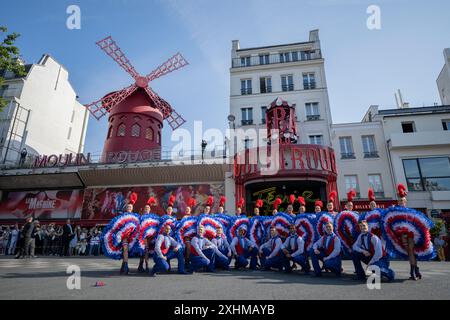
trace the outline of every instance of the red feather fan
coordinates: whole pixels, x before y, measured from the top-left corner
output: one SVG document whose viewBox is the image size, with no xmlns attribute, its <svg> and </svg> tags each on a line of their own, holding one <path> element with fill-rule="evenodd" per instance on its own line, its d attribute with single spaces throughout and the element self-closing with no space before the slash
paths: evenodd
<svg viewBox="0 0 450 320">
<path fill-rule="evenodd" d="M 245 202 L 244 198 L 240 198 L 240 199 L 237 204 L 238 209 L 239 208 L 243 208 Z"/>
<path fill-rule="evenodd" d="M 296 200 L 296 198 L 294 194 L 292 194 L 289 196 L 289 200 L 292 205 L 293 205 Z"/>
<path fill-rule="evenodd" d="M 147 204 L 150 206 L 152 206 L 156 205 L 156 199 L 153 197 L 149 197 L 148 202 L 147 200 Z"/>
</svg>

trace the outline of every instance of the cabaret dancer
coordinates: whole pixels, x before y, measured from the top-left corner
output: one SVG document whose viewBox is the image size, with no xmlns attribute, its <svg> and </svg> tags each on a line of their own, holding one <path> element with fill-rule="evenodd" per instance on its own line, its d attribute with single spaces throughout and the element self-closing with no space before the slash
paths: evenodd
<svg viewBox="0 0 450 320">
<path fill-rule="evenodd" d="M 356 195 L 356 193 L 352 188 L 347 194 L 347 201 L 345 207 L 347 211 L 353 211 L 353 199 Z"/>
<path fill-rule="evenodd" d="M 187 204 L 187 208 L 186 206 L 185 212 L 183 216 L 184 217 L 188 217 L 192 215 L 192 212 L 193 208 L 196 204 L 196 200 L 193 198 L 189 198 Z"/>
<path fill-rule="evenodd" d="M 208 196 L 205 207 L 204 208 L 203 214 L 209 215 L 211 212 L 211 208 L 213 207 L 214 203 L 214 197 L 212 196 Z"/>
<path fill-rule="evenodd" d="M 248 260 L 250 257 L 250 264 L 249 268 L 252 270 L 256 270 L 257 266 L 257 259 L 258 251 L 255 243 L 245 237 L 245 229 L 242 227 L 238 229 L 238 235 L 232 239 L 230 247 L 235 257 L 235 269 L 239 269 L 244 268 L 249 264 Z"/>
<path fill-rule="evenodd" d="M 284 267 L 286 272 L 291 272 L 292 268 L 290 263 L 291 261 L 295 264 L 298 263 L 302 267 L 302 271 L 308 274 L 310 270 L 310 266 L 307 253 L 305 250 L 305 243 L 302 237 L 297 234 L 296 229 L 294 224 L 290 224 L 289 229 L 290 233 L 283 244 L 281 249 L 285 257 L 284 261 L 285 265 Z"/>
<path fill-rule="evenodd" d="M 254 211 L 254 216 L 260 216 L 260 209 L 263 205 L 263 201 L 262 199 L 258 199 L 255 204 Z"/>
<path fill-rule="evenodd" d="M 219 226 L 216 230 L 217 232 L 216 237 L 211 240 L 215 247 L 215 254 L 216 252 L 215 261 L 215 267 L 220 268 L 225 270 L 229 270 L 229 266 L 231 259 L 232 253 L 228 242 L 225 236 L 224 236 L 222 227 Z"/>
<path fill-rule="evenodd" d="M 123 255 L 122 259 L 122 263 L 120 271 L 120 274 L 128 274 L 129 272 L 128 261 L 130 247 L 129 249 L 129 244 L 131 240 L 128 235 L 124 237 L 121 233 L 117 235 L 117 237 L 122 246 L 122 253 Z M 137 214 L 133 213 L 133 207 L 135 203 L 137 200 L 137 194 L 133 192 L 130 196 L 129 202 L 126 206 L 125 211 L 122 215 L 129 214 L 135 214 L 137 217 Z"/>
<path fill-rule="evenodd" d="M 239 216 L 244 215 L 246 214 L 242 212 L 243 208 L 245 204 L 245 202 L 244 198 L 240 198 L 240 199 L 237 204 L 236 212 L 236 216 Z"/>
<path fill-rule="evenodd" d="M 309 253 L 312 263 L 314 271 L 316 277 L 320 277 L 322 274 L 322 270 L 319 264 L 319 260 L 323 261 L 323 266 L 325 270 L 329 270 L 335 273 L 338 278 L 341 274 L 342 267 L 341 254 L 341 242 L 334 232 L 332 223 L 328 221 L 325 225 L 326 234 L 318 239 L 314 244 Z"/>
<path fill-rule="evenodd" d="M 289 214 L 291 217 L 295 217 L 296 216 L 294 212 L 294 208 L 293 206 L 296 200 L 296 198 L 294 194 L 292 194 L 289 196 L 289 200 L 290 204 L 288 205 L 286 210 L 288 215 Z"/>
<path fill-rule="evenodd" d="M 403 244 L 406 249 L 407 247 L 407 252 L 410 265 L 410 280 L 416 280 L 422 278 L 417 262 L 416 256 L 414 252 L 414 234 L 411 232 L 403 232 L 400 236 Z M 407 189 L 403 184 L 399 183 L 397 186 L 397 193 L 399 198 L 398 201 L 398 206 L 401 207 L 406 208 L 407 202 Z"/>
<path fill-rule="evenodd" d="M 153 240 L 145 239 L 145 249 L 144 253 L 140 255 L 140 257 L 138 269 L 138 273 L 149 273 L 148 263 L 149 257 L 153 255 L 154 251 L 155 242 L 154 238 Z M 150 197 L 147 202 L 143 209 L 142 215 L 150 214 L 151 212 L 151 206 L 155 206 L 156 205 L 156 201 L 154 197 Z M 144 262 L 145 264 L 145 269 L 144 266 Z"/>
<path fill-rule="evenodd" d="M 171 194 L 168 201 L 168 206 L 166 210 L 166 214 L 171 217 L 173 216 L 173 208 L 175 200 L 176 199 L 174 195 L 172 194 Z"/>
<path fill-rule="evenodd" d="M 315 202 L 315 209 L 314 207 L 315 214 L 318 214 L 322 212 L 323 202 L 321 200 L 317 199 Z"/>
<path fill-rule="evenodd" d="M 261 245 L 259 251 L 259 255 L 262 267 L 266 270 L 271 270 L 271 268 L 277 268 L 282 272 L 284 265 L 284 256 L 282 251 L 281 251 L 283 243 L 281 239 L 278 235 L 276 228 L 272 226 L 270 229 L 270 233 L 271 237 L 268 241 Z"/>
<path fill-rule="evenodd" d="M 202 268 L 206 268 L 209 272 L 214 272 L 216 252 L 215 251 L 216 248 L 214 244 L 205 237 L 204 236 L 205 229 L 201 224 L 198 228 L 198 232 L 196 236 L 191 239 L 191 243 L 190 250 L 191 250 L 190 257 L 190 271 L 194 272 Z"/>
<path fill-rule="evenodd" d="M 278 207 L 282 202 L 283 201 L 279 198 L 276 198 L 273 203 L 273 208 L 274 208 L 272 212 L 272 215 L 276 215 L 278 212 Z"/>
<path fill-rule="evenodd" d="M 378 208 L 378 206 L 375 200 L 375 194 L 373 189 L 371 188 L 369 188 L 368 191 L 369 207 L 371 211 L 372 211 Z"/>
<path fill-rule="evenodd" d="M 327 205 L 327 209 L 328 213 L 332 215 L 333 217 L 333 218 L 339 213 L 334 210 L 334 202 L 336 201 L 337 193 L 336 191 L 331 191 L 329 195 L 329 199 Z"/>
<path fill-rule="evenodd" d="M 156 273 L 161 272 L 168 272 L 170 269 L 170 260 L 177 258 L 178 262 L 178 274 L 188 274 L 184 269 L 184 257 L 183 248 L 175 239 L 170 236 L 171 228 L 169 224 L 165 224 L 163 233 L 159 234 L 155 243 L 155 249 L 154 260 L 155 264 L 149 276 L 155 276 Z"/>
<path fill-rule="evenodd" d="M 302 214 L 306 212 L 306 202 L 304 198 L 305 197 L 299 196 L 298 199 L 299 204 L 300 202 L 299 213 Z"/>
<path fill-rule="evenodd" d="M 367 221 L 363 220 L 359 222 L 359 226 L 361 233 L 353 245 L 352 258 L 358 280 L 366 280 L 366 274 L 362 266 L 361 262 L 364 262 L 369 267 L 374 265 L 380 268 L 381 276 L 387 278 L 388 282 L 394 280 L 394 272 L 389 267 L 389 261 L 385 250 L 384 249 L 380 238 L 374 234 L 370 234 Z"/>
<path fill-rule="evenodd" d="M 226 197 L 225 196 L 221 196 L 219 200 L 219 204 L 218 211 L 217 213 L 222 214 L 224 213 L 224 208 L 226 200 Z"/>
</svg>

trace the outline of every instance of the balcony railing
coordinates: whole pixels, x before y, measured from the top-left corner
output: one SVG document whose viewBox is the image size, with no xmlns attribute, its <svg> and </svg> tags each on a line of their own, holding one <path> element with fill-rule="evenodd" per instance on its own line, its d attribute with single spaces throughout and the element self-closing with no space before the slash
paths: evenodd
<svg viewBox="0 0 450 320">
<path fill-rule="evenodd" d="M 307 115 L 306 117 L 307 121 L 313 121 L 320 120 L 320 115 Z"/>
<path fill-rule="evenodd" d="M 244 125 L 252 125 L 253 124 L 253 120 L 241 120 L 241 124 Z"/>
<path fill-rule="evenodd" d="M 364 152 L 364 158 L 379 158 L 379 156 L 378 151 L 373 151 L 369 152 Z"/>
<path fill-rule="evenodd" d="M 303 86 L 305 90 L 315 89 L 316 88 L 316 84 L 315 81 L 310 81 L 312 82 L 303 82 Z"/>
<path fill-rule="evenodd" d="M 267 86 L 265 87 L 261 87 L 260 90 L 261 93 L 271 93 L 272 91 L 272 86 Z"/>
<path fill-rule="evenodd" d="M 341 159 L 355 159 L 355 154 L 353 153 L 341 153 Z"/>
<path fill-rule="evenodd" d="M 282 85 L 282 91 L 293 91 L 294 89 L 294 84 L 290 84 L 286 85 Z"/>
<path fill-rule="evenodd" d="M 241 94 L 244 95 L 248 95 L 252 94 L 252 88 L 241 88 Z"/>
<path fill-rule="evenodd" d="M 232 61 L 232 67 L 234 68 L 249 67 L 254 66 L 274 64 L 281 63 L 286 63 L 304 61 L 322 59 L 320 50 L 314 50 L 307 54 L 301 55 L 303 54 L 297 55 L 292 55 L 288 57 L 278 54 L 273 54 L 252 56 L 233 58 Z"/>
</svg>

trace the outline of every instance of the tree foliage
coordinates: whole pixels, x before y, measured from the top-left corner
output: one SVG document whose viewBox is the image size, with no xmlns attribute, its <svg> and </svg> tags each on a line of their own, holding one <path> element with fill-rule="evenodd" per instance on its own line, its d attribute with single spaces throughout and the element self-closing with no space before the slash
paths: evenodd
<svg viewBox="0 0 450 320">
<path fill-rule="evenodd" d="M 20 55 L 19 48 L 14 45 L 15 41 L 21 35 L 17 33 L 13 33 L 7 34 L 8 30 L 6 26 L 0 26 L 0 70 L 13 72 L 16 76 L 21 77 L 25 76 L 25 69 L 24 65 L 19 62 Z M 0 111 L 7 105 L 7 101 L 0 97 Z M 3 84 L 5 79 L 4 79 L 0 73 L 0 88 Z"/>
</svg>

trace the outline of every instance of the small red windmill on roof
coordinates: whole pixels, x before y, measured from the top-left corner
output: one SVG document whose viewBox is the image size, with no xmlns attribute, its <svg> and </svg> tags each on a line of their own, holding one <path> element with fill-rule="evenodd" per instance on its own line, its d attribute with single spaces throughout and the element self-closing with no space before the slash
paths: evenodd
<svg viewBox="0 0 450 320">
<path fill-rule="evenodd" d="M 111 162 L 113 155 L 123 151 L 140 151 L 145 150 L 160 151 L 162 122 L 165 119 L 173 130 L 185 123 L 184 119 L 171 107 L 169 103 L 157 95 L 149 86 L 149 82 L 187 65 L 187 61 L 179 52 L 144 77 L 138 73 L 110 35 L 96 43 L 99 47 L 123 68 L 135 81 L 132 85 L 120 90 L 109 93 L 102 98 L 85 106 L 97 120 L 109 113 L 109 128 L 103 151 L 103 160 Z"/>
</svg>

